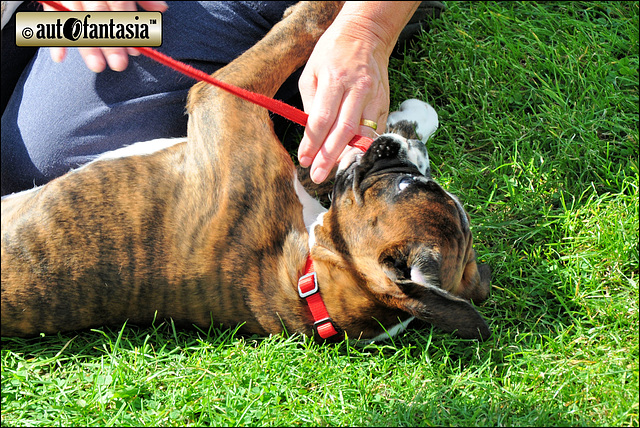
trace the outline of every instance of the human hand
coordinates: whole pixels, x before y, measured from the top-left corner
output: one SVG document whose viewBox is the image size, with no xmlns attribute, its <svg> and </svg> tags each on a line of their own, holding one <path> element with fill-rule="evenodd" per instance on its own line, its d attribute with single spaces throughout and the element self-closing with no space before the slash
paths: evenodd
<svg viewBox="0 0 640 428">
<path fill-rule="evenodd" d="M 343 26 L 331 26 L 319 40 L 300 78 L 299 86 L 304 108 L 309 115 L 304 135 L 300 145 L 298 154 L 300 165 L 304 167 L 311 167 L 310 176 L 314 182 L 319 183 L 325 180 L 350 140 L 356 135 L 374 137 L 375 133 L 372 128 L 360 125 L 361 118 L 377 122 L 377 132 L 384 132 L 389 106 L 388 60 L 389 56 L 388 48 L 367 29 L 350 27 L 346 32 Z"/>
<path fill-rule="evenodd" d="M 123 71 L 128 65 L 128 55 L 132 55 L 136 56 L 140 54 L 135 48 L 113 47 L 107 47 L 103 48 L 91 47 L 78 48 L 79 52 L 88 68 L 95 72 L 100 72 L 104 70 L 107 64 L 113 71 Z M 164 1 L 62 1 L 61 3 L 67 8 L 72 11 L 137 11 L 136 3 L 140 5 L 144 10 L 164 12 L 168 7 Z M 66 48 L 62 47 L 50 47 L 50 53 L 51 57 L 54 62 L 59 62 L 63 61 L 66 55 Z M 54 8 L 44 3 L 43 7 L 45 11 L 54 11 Z"/>
<path fill-rule="evenodd" d="M 419 5 L 420 1 L 350 1 L 345 3 L 340 13 L 318 41 L 300 78 L 299 86 L 305 110 L 309 116 L 298 154 L 300 166 L 311 167 L 310 175 L 313 181 L 319 183 L 325 180 L 352 138 L 357 134 L 373 138 L 376 134 L 372 128 L 361 125 L 361 120 L 377 122 L 377 133 L 384 133 L 389 106 L 388 60 L 399 35 Z"/>
</svg>

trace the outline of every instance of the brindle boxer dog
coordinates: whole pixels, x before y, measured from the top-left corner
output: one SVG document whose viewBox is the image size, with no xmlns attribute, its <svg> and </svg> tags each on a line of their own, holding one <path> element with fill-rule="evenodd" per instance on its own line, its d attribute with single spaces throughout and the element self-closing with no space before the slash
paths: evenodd
<svg viewBox="0 0 640 428">
<path fill-rule="evenodd" d="M 299 184 L 294 163 L 275 135 L 268 111 L 209 85 L 197 83 L 188 94 L 188 139 L 141 143 L 108 154 L 45 185 L 2 199 L 2 336 L 25 336 L 124 323 L 150 324 L 156 317 L 199 326 L 243 324 L 240 331 L 262 335 L 286 331 L 314 335 L 314 318 L 296 286 L 310 253 L 316 270 L 319 291 L 337 333 L 333 338 L 376 338 L 399 332 L 414 316 L 466 338 L 488 338 L 490 329 L 469 301 L 482 302 L 489 293 L 489 268 L 476 265 L 468 218 L 459 201 L 431 179 L 424 144 L 413 139 L 416 123 L 390 120 L 397 134 L 380 135 L 364 155 L 352 152 L 344 157 L 337 169 L 331 207 L 325 211 Z M 315 43 L 342 6 L 333 2 L 310 2 L 294 6 L 261 42 L 214 75 L 219 79 L 272 97 L 286 78 L 305 63 Z"/>
</svg>

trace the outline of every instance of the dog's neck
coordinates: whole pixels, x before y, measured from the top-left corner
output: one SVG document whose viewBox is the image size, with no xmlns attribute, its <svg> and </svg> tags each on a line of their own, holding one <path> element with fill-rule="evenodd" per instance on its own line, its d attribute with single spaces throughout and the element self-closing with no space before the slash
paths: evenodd
<svg viewBox="0 0 640 428">
<path fill-rule="evenodd" d="M 294 180 L 294 189 L 303 208 L 303 217 L 306 230 L 308 234 L 308 250 L 307 261 L 303 275 L 298 282 L 298 288 L 300 292 L 301 282 L 305 278 L 313 277 L 317 288 L 317 276 L 313 267 L 313 263 L 310 254 L 311 250 L 315 244 L 315 235 L 314 230 L 316 225 L 322 224 L 322 218 L 327 211 L 323 206 L 306 191 L 298 179 L 296 174 Z M 316 312 L 326 312 L 326 308 L 318 292 L 316 295 L 310 299 L 304 298 L 309 306 L 314 317 L 314 321 L 318 322 Z M 322 308 L 314 310 L 314 306 Z M 334 333 L 328 334 L 332 336 Z"/>
</svg>

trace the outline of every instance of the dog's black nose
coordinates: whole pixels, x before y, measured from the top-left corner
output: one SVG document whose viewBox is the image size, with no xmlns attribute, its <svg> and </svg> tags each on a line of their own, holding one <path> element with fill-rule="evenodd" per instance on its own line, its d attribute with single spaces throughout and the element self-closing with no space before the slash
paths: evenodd
<svg viewBox="0 0 640 428">
<path fill-rule="evenodd" d="M 387 173 L 405 173 L 420 174 L 420 172 L 414 163 L 409 160 L 406 151 L 405 143 L 397 137 L 392 135 L 383 135 L 375 140 L 364 155 L 356 171 L 357 179 L 378 174 Z"/>
<path fill-rule="evenodd" d="M 375 140 L 370 148 L 366 153 L 367 157 L 371 157 L 371 161 L 375 162 L 382 159 L 393 158 L 397 158 L 401 148 L 400 142 L 393 138 L 386 136 L 382 136 Z"/>
</svg>

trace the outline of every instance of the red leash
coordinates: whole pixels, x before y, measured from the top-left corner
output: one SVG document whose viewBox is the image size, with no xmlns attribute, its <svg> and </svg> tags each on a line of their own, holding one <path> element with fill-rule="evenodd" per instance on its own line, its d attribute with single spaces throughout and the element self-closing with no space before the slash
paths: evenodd
<svg viewBox="0 0 640 428">
<path fill-rule="evenodd" d="M 304 112 L 296 108 L 281 101 L 270 98 L 221 81 L 212 77 L 208 74 L 189 65 L 174 59 L 153 49 L 146 47 L 136 47 L 135 49 L 146 56 L 183 74 L 197 80 L 206 82 L 227 91 L 236 96 L 243 99 L 265 108 L 272 112 L 301 125 L 306 126 L 308 115 Z M 367 137 L 356 135 L 348 144 L 365 152 L 371 144 L 373 140 Z M 39 3 L 48 5 L 59 11 L 71 12 L 69 9 L 55 1 L 39 1 Z"/>
</svg>

